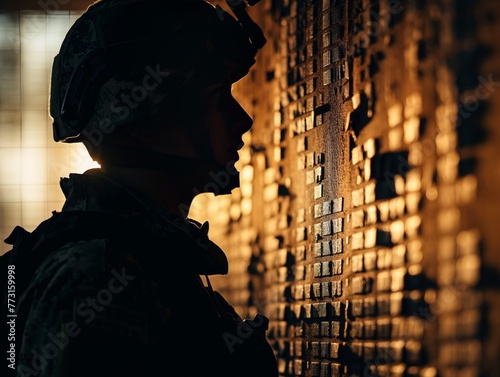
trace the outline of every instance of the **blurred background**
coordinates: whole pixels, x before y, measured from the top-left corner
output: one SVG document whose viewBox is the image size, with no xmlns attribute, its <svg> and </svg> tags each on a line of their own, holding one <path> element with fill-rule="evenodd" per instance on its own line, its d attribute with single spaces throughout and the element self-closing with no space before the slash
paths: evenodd
<svg viewBox="0 0 500 377">
<path fill-rule="evenodd" d="M 214 278 L 214 284 L 245 318 L 260 310 L 270 318 L 269 338 L 277 354 L 281 376 L 500 377 L 500 233 L 497 228 L 500 205 L 500 90 L 500 2 L 491 0 L 264 0 L 249 10 L 269 39 L 250 74 L 235 86 L 234 95 L 254 119 L 254 128 L 244 136 L 245 146 L 240 152 L 241 188 L 226 196 L 199 195 L 193 204 L 190 217 L 210 223 L 210 237 L 225 250 L 231 263 L 229 275 Z M 76 0 L 0 1 L 0 238 L 5 239 L 17 224 L 30 230 L 63 204 L 58 178 L 96 166 L 82 145 L 54 143 L 48 110 L 49 84 L 52 61 L 67 30 L 91 2 Z M 0 245 L 0 254 L 8 250 L 8 245 Z"/>
<path fill-rule="evenodd" d="M 73 6 L 73 10 L 66 9 L 57 2 L 40 2 L 47 6 L 46 10 L 36 2 L 0 1 L 0 239 L 5 239 L 10 233 L 15 225 L 21 225 L 32 231 L 42 219 L 48 218 L 53 210 L 60 210 L 64 197 L 59 187 L 59 178 L 66 176 L 71 172 L 82 172 L 96 164 L 89 158 L 84 145 L 67 145 L 54 142 L 52 135 L 52 122 L 48 112 L 49 85 L 53 59 L 58 52 L 63 39 L 69 28 L 90 2 L 81 1 Z M 0 253 L 7 251 L 9 246 L 1 242 Z"/>
</svg>

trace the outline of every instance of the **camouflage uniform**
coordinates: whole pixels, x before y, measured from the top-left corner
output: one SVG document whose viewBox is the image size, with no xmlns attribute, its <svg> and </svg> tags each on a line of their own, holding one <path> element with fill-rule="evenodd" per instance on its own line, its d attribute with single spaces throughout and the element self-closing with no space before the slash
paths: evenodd
<svg viewBox="0 0 500 377">
<path fill-rule="evenodd" d="M 53 216 L 73 214 L 75 219 L 88 215 L 106 219 L 93 230 L 86 229 L 86 239 L 74 238 L 47 253 L 21 297 L 18 307 L 19 315 L 26 323 L 16 376 L 164 376 L 277 376 L 275 355 L 265 338 L 266 321 L 243 322 L 220 295 L 203 285 L 199 275 L 226 274 L 228 269 L 225 253 L 210 240 L 202 227 L 161 209 L 138 194 L 122 187 L 96 169 L 82 174 L 72 174 L 60 183 L 67 200 L 61 212 Z M 62 230 L 72 227 L 73 220 L 69 220 Z M 15 242 L 22 242 L 23 234 Z"/>
</svg>

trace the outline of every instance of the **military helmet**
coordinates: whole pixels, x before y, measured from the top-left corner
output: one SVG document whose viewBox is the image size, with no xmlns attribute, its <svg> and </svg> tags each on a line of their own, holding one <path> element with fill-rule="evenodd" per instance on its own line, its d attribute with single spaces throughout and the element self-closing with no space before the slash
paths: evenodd
<svg viewBox="0 0 500 377">
<path fill-rule="evenodd" d="M 135 121 L 159 106 L 165 106 L 182 87 L 190 83 L 215 80 L 223 76 L 234 83 L 246 75 L 255 62 L 255 54 L 267 43 L 261 29 L 251 19 L 246 11 L 247 7 L 255 4 L 260 0 L 226 0 L 234 16 L 219 7 L 203 0 L 101 0 L 88 8 L 69 30 L 54 61 L 51 82 L 50 113 L 53 119 L 54 140 L 65 142 L 85 141 L 81 133 L 104 126 L 108 128 Z"/>
</svg>

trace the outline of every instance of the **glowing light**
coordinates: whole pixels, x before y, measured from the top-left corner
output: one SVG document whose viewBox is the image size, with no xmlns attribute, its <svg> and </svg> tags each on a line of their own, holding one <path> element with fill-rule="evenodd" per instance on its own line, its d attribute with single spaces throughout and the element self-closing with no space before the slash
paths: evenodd
<svg viewBox="0 0 500 377">
<path fill-rule="evenodd" d="M 457 264 L 457 269 L 461 272 L 457 274 L 457 279 L 459 283 L 471 286 L 475 285 L 479 281 L 480 275 L 480 271 L 481 261 L 479 255 L 467 255 L 458 259 Z"/>
<path fill-rule="evenodd" d="M 390 271 L 391 275 L 391 291 L 395 292 L 400 291 L 404 288 L 404 277 L 406 272 L 406 268 L 400 268 Z"/>
<path fill-rule="evenodd" d="M 245 166 L 251 162 L 251 157 L 252 157 L 250 148 L 245 146 L 246 147 L 244 147 L 238 151 L 239 157 L 238 163 L 239 163 L 244 166 Z"/>
<path fill-rule="evenodd" d="M 240 218 L 241 214 L 241 210 L 240 205 L 235 203 L 230 206 L 230 216 L 233 221 L 237 221 Z"/>
<path fill-rule="evenodd" d="M 401 292 L 395 292 L 390 295 L 390 299 L 391 303 L 390 308 L 390 314 L 394 316 L 399 315 L 399 313 L 401 313 L 403 298 L 403 293 Z"/>
<path fill-rule="evenodd" d="M 46 217 L 48 212 L 48 205 L 46 201 L 42 202 L 22 202 L 21 207 L 22 220 L 23 226 L 27 226 L 28 228 L 33 229 L 39 224 L 40 220 Z"/>
<path fill-rule="evenodd" d="M 368 204 L 374 202 L 376 198 L 375 194 L 376 184 L 375 182 L 372 182 L 365 187 L 365 199 L 364 197 L 365 204 Z"/>
<path fill-rule="evenodd" d="M 0 226 L 0 238 L 4 238 L 11 232 L 14 225 L 20 225 L 29 230 L 49 216 L 52 210 L 60 210 L 64 197 L 58 185 L 59 177 L 67 176 L 72 172 L 78 173 L 97 166 L 86 153 L 76 160 L 73 151 L 84 146 L 56 144 L 52 139 L 51 120 L 48 113 L 50 71 L 53 57 L 57 52 L 67 31 L 80 13 L 59 12 L 55 11 L 48 14 L 25 12 L 20 12 L 18 17 L 4 16 L 0 15 L 0 45 L 5 57 L 0 73 L 2 82 L 1 93 L 2 100 L 0 115 L 0 176 L 8 178 L 8 182 L 0 182 L 0 211 L 3 215 L 3 220 Z M 6 250 L 7 245 L 0 243 L 0 253 Z"/>
<path fill-rule="evenodd" d="M 274 153 L 273 154 L 275 163 L 276 162 L 280 162 L 281 160 L 281 148 L 279 147 L 275 147 L 273 149 Z"/>
<path fill-rule="evenodd" d="M 419 135 L 420 123 L 420 119 L 417 117 L 413 117 L 404 122 L 404 139 L 405 143 L 409 144 L 416 141 L 418 139 Z"/>
<path fill-rule="evenodd" d="M 97 162 L 92 160 L 83 144 L 77 143 L 79 144 L 70 145 L 70 166 L 71 172 L 82 173 L 87 170 L 95 168 L 99 168 L 101 166 Z"/>
<path fill-rule="evenodd" d="M 389 218 L 389 202 L 382 202 L 378 204 L 378 205 L 380 220 L 382 222 L 384 222 L 388 220 Z"/>
<path fill-rule="evenodd" d="M 252 210 L 252 200 L 249 198 L 244 198 L 241 203 L 241 213 L 246 216 L 251 214 Z"/>
<path fill-rule="evenodd" d="M 406 102 L 404 110 L 404 115 L 406 119 L 413 118 L 411 117 L 419 116 L 422 112 L 422 97 L 420 93 L 418 92 L 414 92 L 406 98 Z"/>
<path fill-rule="evenodd" d="M 280 143 L 281 135 L 281 131 L 278 127 L 278 129 L 275 129 L 273 135 L 273 142 L 275 145 L 279 145 Z"/>
<path fill-rule="evenodd" d="M 394 221 L 390 226 L 391 239 L 393 243 L 399 243 L 403 241 L 404 237 L 405 230 L 403 221 Z"/>
<path fill-rule="evenodd" d="M 405 192 L 405 180 L 402 176 L 398 175 L 397 174 L 394 178 L 394 182 L 396 194 L 401 195 L 403 195 Z"/>
<path fill-rule="evenodd" d="M 252 195 L 253 190 L 252 183 L 250 182 L 241 182 L 241 193 L 244 198 L 250 198 Z"/>
<path fill-rule="evenodd" d="M 404 216 L 405 206 L 405 201 L 404 197 L 398 197 L 391 199 L 389 202 L 389 217 L 393 219 Z"/>
<path fill-rule="evenodd" d="M 417 213 L 419 210 L 419 206 L 421 198 L 421 196 L 420 192 L 414 192 L 406 195 L 406 201 L 405 203 L 408 213 L 411 214 Z"/>
<path fill-rule="evenodd" d="M 360 180 L 369 181 L 371 177 L 371 161 L 370 159 L 366 159 L 364 163 L 363 173 L 364 177 L 358 176 L 360 179 Z"/>
<path fill-rule="evenodd" d="M 434 367 L 426 367 L 421 369 L 420 374 L 421 377 L 436 377 L 437 375 L 437 369 Z M 416 373 L 418 373 L 418 368 L 416 367 L 412 367 L 410 368 L 416 370 L 415 374 Z M 409 370 L 410 374 L 411 373 L 414 372 Z"/>
<path fill-rule="evenodd" d="M 421 223 L 421 219 L 420 216 L 415 215 L 410 217 L 405 220 L 405 225 L 406 233 L 409 239 L 410 238 L 417 237 L 419 233 Z"/>
<path fill-rule="evenodd" d="M 25 148 L 22 150 L 21 169 L 21 183 L 24 185 L 43 185 L 47 183 L 47 156 L 45 148 Z M 29 196 L 23 198 L 24 201 L 35 201 L 33 198 Z"/>
<path fill-rule="evenodd" d="M 278 198 L 278 183 L 275 183 L 268 186 L 264 189 L 264 201 L 267 202 L 271 202 Z"/>
<path fill-rule="evenodd" d="M 403 132 L 402 128 L 398 127 L 400 128 L 395 128 L 390 130 L 388 134 L 388 138 L 389 148 L 392 150 L 396 150 L 401 148 L 402 146 Z"/>
<path fill-rule="evenodd" d="M 267 185 L 269 185 L 275 182 L 276 180 L 276 170 L 273 168 L 269 168 L 265 170 L 264 175 L 264 183 Z"/>
<path fill-rule="evenodd" d="M 249 165 L 248 165 L 244 167 L 243 168 L 240 176 L 242 181 L 249 182 L 251 182 L 253 178 L 254 170 L 253 166 Z"/>
<path fill-rule="evenodd" d="M 387 110 L 387 112 L 388 122 L 390 127 L 394 127 L 401 123 L 403 118 L 403 106 L 401 103 L 397 103 L 393 105 Z"/>
<path fill-rule="evenodd" d="M 359 106 L 361 101 L 360 97 L 360 93 L 358 92 L 356 92 L 352 97 L 352 102 L 353 110 L 356 110 Z"/>
<path fill-rule="evenodd" d="M 364 247 L 366 248 L 370 248 L 375 246 L 376 244 L 376 230 L 375 228 L 371 228 L 373 229 L 366 230 L 364 234 Z"/>
<path fill-rule="evenodd" d="M 366 154 L 366 158 L 373 158 L 375 155 L 377 151 L 376 148 L 376 144 L 374 139 L 372 138 L 368 140 L 363 144 L 363 148 Z"/>
<path fill-rule="evenodd" d="M 421 173 L 419 169 L 412 169 L 407 173 L 406 182 L 406 191 L 413 192 L 419 191 L 421 187 Z"/>
</svg>

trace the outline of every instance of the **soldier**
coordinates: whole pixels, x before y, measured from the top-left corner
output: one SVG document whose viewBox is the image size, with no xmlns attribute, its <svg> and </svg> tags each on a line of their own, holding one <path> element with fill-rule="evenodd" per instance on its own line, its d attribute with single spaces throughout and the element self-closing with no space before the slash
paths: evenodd
<svg viewBox="0 0 500 377">
<path fill-rule="evenodd" d="M 186 218 L 190 203 L 198 192 L 228 193 L 239 184 L 236 162 L 243 135 L 252 125 L 252 120 L 231 95 L 231 86 L 248 73 L 265 41 L 262 31 L 247 15 L 244 1 L 230 1 L 235 17 L 205 1 L 103 0 L 89 7 L 68 32 L 53 65 L 50 108 L 56 141 L 84 143 L 93 159 L 100 163 L 101 167 L 60 180 L 66 200 L 61 212 L 56 212 L 30 234 L 18 226 L 5 242 L 15 245 L 2 259 L 2 267 L 16 270 L 17 306 L 15 356 L 16 376 L 229 376 L 278 376 L 275 354 L 266 339 L 267 320 L 262 314 L 244 322 L 219 293 L 211 289 L 208 275 L 228 273 L 225 253 L 207 237 L 208 227 Z"/>
</svg>

